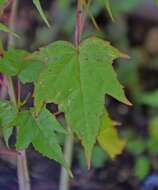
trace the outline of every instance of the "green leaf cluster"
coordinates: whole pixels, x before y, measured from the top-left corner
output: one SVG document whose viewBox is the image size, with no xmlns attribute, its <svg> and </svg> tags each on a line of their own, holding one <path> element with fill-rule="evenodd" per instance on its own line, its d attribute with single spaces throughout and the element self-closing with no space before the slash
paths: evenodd
<svg viewBox="0 0 158 190">
<path fill-rule="evenodd" d="M 17 136 L 16 149 L 26 149 L 31 142 L 35 149 L 44 155 L 59 162 L 61 164 L 68 170 L 68 167 L 65 161 L 59 144 L 55 132 L 64 132 L 63 129 L 58 122 L 45 107 L 46 103 L 54 103 L 59 105 L 59 111 L 64 112 L 67 123 L 80 140 L 84 148 L 87 161 L 90 164 L 93 148 L 96 142 L 97 141 L 104 150 L 113 158 L 118 154 L 120 154 L 125 145 L 126 142 L 118 137 L 117 130 L 113 126 L 114 122 L 110 119 L 104 106 L 104 96 L 109 95 L 118 100 L 126 104 L 130 104 L 125 96 L 123 88 L 118 80 L 112 64 L 114 59 L 121 57 L 123 54 L 115 48 L 111 46 L 108 42 L 95 37 L 92 37 L 82 42 L 77 49 L 73 44 L 63 41 L 58 41 L 40 49 L 36 52 L 32 54 L 22 50 L 18 50 L 11 47 L 6 51 L 5 50 L 2 57 L 0 60 L 0 71 L 8 76 L 17 76 L 23 83 L 30 82 L 34 82 L 35 86 L 34 97 L 35 111 L 30 110 L 17 112 L 15 113 L 16 119 L 14 118 L 12 126 L 16 126 L 18 131 Z M 10 131 L 6 131 L 6 139 L 9 138 Z M 2 110 L 3 115 L 4 119 L 5 112 Z"/>
<path fill-rule="evenodd" d="M 53 159 L 64 166 L 71 175 L 71 172 L 70 172 L 67 164 L 62 153 L 61 147 L 56 136 L 56 133 L 62 133 L 66 134 L 65 130 L 59 123 L 51 113 L 45 108 L 42 109 L 38 116 L 35 116 L 33 110 L 19 111 L 16 108 L 14 104 L 13 106 L 10 102 L 6 101 L 0 101 L 0 126 L 3 127 L 4 138 L 5 138 L 7 144 L 8 146 L 8 140 L 12 132 L 12 127 L 16 126 L 17 128 L 16 149 L 19 150 L 23 150 L 27 148 L 32 143 L 33 146 L 37 151 L 51 159 Z"/>
<path fill-rule="evenodd" d="M 123 88 L 117 79 L 115 72 L 112 65 L 113 60 L 123 55 L 118 50 L 114 48 L 107 42 L 94 37 L 88 39 L 81 43 L 81 44 L 78 50 L 70 43 L 62 41 L 56 42 L 44 48 L 41 48 L 34 56 L 47 58 L 48 62 L 47 66 L 40 75 L 38 80 L 35 84 L 35 106 L 37 114 L 45 103 L 50 103 L 52 102 L 58 104 L 61 112 L 64 112 L 68 124 L 81 140 L 83 146 L 84 146 L 86 157 L 89 163 L 91 156 L 93 147 L 96 142 L 97 137 L 102 126 L 102 118 L 105 112 L 104 105 L 104 98 L 105 94 L 111 95 L 111 96 L 124 103 L 129 104 L 129 103 L 124 94 Z M 117 138 L 116 134 L 112 137 Z"/>
</svg>

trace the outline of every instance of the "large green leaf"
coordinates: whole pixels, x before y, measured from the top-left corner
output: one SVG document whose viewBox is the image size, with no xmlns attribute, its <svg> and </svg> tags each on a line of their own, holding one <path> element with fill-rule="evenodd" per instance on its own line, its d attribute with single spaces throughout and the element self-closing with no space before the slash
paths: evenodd
<svg viewBox="0 0 158 190">
<path fill-rule="evenodd" d="M 14 76 L 18 75 L 21 81 L 25 83 L 26 82 L 31 82 L 37 80 L 39 74 L 44 67 L 44 64 L 39 61 L 38 62 L 34 61 L 30 60 L 32 59 L 27 58 L 30 54 L 26 51 L 13 48 L 9 47 L 8 51 L 4 52 L 3 58 L 0 59 L 0 72 L 1 72 L 9 76 Z"/>
<path fill-rule="evenodd" d="M 22 149 L 26 149 L 30 143 L 32 143 L 36 150 L 42 154 L 43 155 L 55 160 L 61 164 L 69 171 L 69 169 L 67 163 L 66 163 L 56 136 L 55 131 L 65 132 L 57 121 L 52 115 L 49 111 L 44 108 L 43 108 L 38 116 L 39 117 L 34 116 L 33 111 L 26 111 L 20 112 L 15 122 L 18 127 L 17 139 L 16 144 L 16 148 L 22 150 Z"/>
<path fill-rule="evenodd" d="M 49 28 L 50 26 L 50 25 L 45 15 L 41 6 L 41 4 L 39 0 L 33 0 L 33 2 L 40 14 L 42 18 L 47 25 Z"/>
<path fill-rule="evenodd" d="M 81 43 L 81 44 L 78 50 L 70 43 L 62 41 L 56 42 L 44 48 L 40 49 L 39 53 L 36 53 L 36 56 L 42 56 L 44 60 L 48 59 L 48 66 L 40 75 L 39 79 L 35 85 L 35 103 L 36 111 L 39 112 L 43 104 L 47 102 L 53 102 L 59 104 L 60 111 L 66 112 L 65 113 L 68 124 L 78 136 L 80 138 L 85 149 L 86 157 L 88 161 L 90 160 L 93 147 L 101 125 L 101 117 L 104 112 L 104 95 L 107 94 L 112 96 L 118 100 L 125 103 L 129 103 L 124 94 L 123 88 L 117 79 L 115 72 L 112 66 L 112 60 L 122 55 L 121 53 L 107 42 L 97 38 L 93 37 Z"/>
</svg>

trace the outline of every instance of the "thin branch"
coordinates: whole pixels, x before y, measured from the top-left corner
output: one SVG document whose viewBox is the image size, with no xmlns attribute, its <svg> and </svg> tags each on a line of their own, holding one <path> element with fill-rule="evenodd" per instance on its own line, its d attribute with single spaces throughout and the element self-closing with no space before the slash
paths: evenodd
<svg viewBox="0 0 158 190">
<path fill-rule="evenodd" d="M 78 47 L 80 43 L 81 36 L 82 26 L 82 13 L 81 0 L 78 0 L 77 3 L 76 18 L 76 22 L 75 37 L 75 43 L 76 47 Z"/>
<path fill-rule="evenodd" d="M 69 134 L 66 138 L 65 142 L 64 151 L 65 161 L 66 159 L 68 163 L 71 168 L 72 159 L 73 147 L 73 135 L 70 128 L 68 128 L 69 132 Z M 69 190 L 69 176 L 67 172 L 64 167 L 62 167 L 61 172 L 60 181 L 59 190 Z"/>
<path fill-rule="evenodd" d="M 18 156 L 17 159 L 17 166 L 18 174 L 19 190 L 31 190 L 31 188 L 29 176 L 28 172 L 27 163 L 26 153 L 23 149 L 21 152 L 23 156 Z M 9 26 L 11 29 L 15 31 L 15 24 L 17 9 L 18 4 L 18 0 L 14 0 L 12 4 L 12 6 L 10 18 Z M 15 92 L 14 89 L 12 78 L 8 77 L 7 76 L 8 88 L 8 93 L 11 101 L 16 105 L 17 105 Z M 10 33 L 9 32 L 8 41 L 8 46 L 11 45 L 13 46 L 14 44 L 14 38 L 12 34 Z"/>
<path fill-rule="evenodd" d="M 79 48 L 81 37 L 82 29 L 83 31 L 84 21 L 86 19 L 82 19 L 84 18 L 82 13 L 82 9 L 81 0 L 78 0 L 77 2 L 76 19 L 75 37 L 75 44 L 77 48 Z M 68 128 L 70 135 L 66 137 L 65 143 L 64 150 L 65 159 L 69 162 L 69 166 L 71 167 L 72 160 L 73 148 L 74 144 L 73 139 L 73 135 L 71 130 L 68 126 Z M 62 167 L 61 173 L 60 180 L 59 190 L 69 190 L 69 176 L 65 169 Z"/>
<path fill-rule="evenodd" d="M 4 155 L 13 156 L 19 156 L 17 155 L 21 156 L 21 153 L 15 150 L 7 149 L 2 149 L 1 147 L 0 151 L 0 155 Z"/>
</svg>

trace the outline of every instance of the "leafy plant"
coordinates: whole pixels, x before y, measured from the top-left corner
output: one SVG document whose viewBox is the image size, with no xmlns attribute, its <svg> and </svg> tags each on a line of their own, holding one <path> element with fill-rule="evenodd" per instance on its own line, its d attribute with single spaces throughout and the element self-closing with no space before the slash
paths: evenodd
<svg viewBox="0 0 158 190">
<path fill-rule="evenodd" d="M 122 152 L 126 142 L 118 137 L 116 128 L 114 127 L 115 123 L 110 118 L 104 106 L 104 96 L 109 95 L 121 102 L 131 106 L 124 93 L 123 87 L 118 80 L 112 64 L 116 58 L 128 58 L 128 56 L 122 53 L 111 45 L 106 41 L 96 37 L 92 37 L 80 42 L 82 20 L 82 16 L 81 12 L 84 11 L 84 6 L 81 5 L 87 2 L 78 0 L 76 28 L 76 36 L 75 45 L 66 41 L 57 41 L 52 43 L 45 47 L 40 48 L 37 52 L 30 53 L 10 47 L 6 51 L 1 47 L 2 56 L 0 59 L 0 72 L 7 77 L 7 89 L 10 96 L 10 101 L 0 100 L 0 124 L 3 129 L 10 129 L 15 126 L 17 130 L 16 146 L 16 150 L 25 150 L 31 142 L 33 147 L 43 155 L 55 160 L 65 167 L 71 175 L 69 166 L 63 155 L 61 146 L 58 141 L 57 133 L 67 133 L 56 118 L 46 107 L 47 103 L 53 103 L 58 104 L 59 112 L 64 112 L 67 125 L 71 128 L 72 132 L 76 134 L 81 141 L 85 151 L 85 154 L 89 167 L 93 149 L 96 142 L 113 158 Z M 15 96 L 11 77 L 16 77 L 19 83 L 24 83 L 33 82 L 35 87 L 34 94 L 34 106 L 27 108 L 22 103 L 19 90 Z M 44 14 L 39 0 L 33 0 L 33 1 L 45 23 L 50 26 Z M 12 30 L 1 24 L 1 31 L 9 32 L 13 35 L 18 36 Z M 111 16 L 112 17 L 109 1 L 104 1 L 105 5 Z M 4 131 L 7 142 L 11 132 Z"/>
</svg>

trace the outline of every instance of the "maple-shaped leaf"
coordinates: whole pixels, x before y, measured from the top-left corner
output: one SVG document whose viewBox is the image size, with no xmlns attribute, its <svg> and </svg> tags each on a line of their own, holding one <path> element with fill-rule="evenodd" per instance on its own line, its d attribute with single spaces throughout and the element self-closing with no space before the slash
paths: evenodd
<svg viewBox="0 0 158 190">
<path fill-rule="evenodd" d="M 23 83 L 35 81 L 37 79 L 40 72 L 44 68 L 44 64 L 38 60 L 38 62 L 32 60 L 27 58 L 31 54 L 24 50 L 14 49 L 16 48 L 9 47 L 9 49 L 8 50 L 3 52 L 3 56 L 4 57 L 0 58 L 0 72 L 1 72 L 9 76 L 18 76 L 19 78 Z"/>
<path fill-rule="evenodd" d="M 112 159 L 114 158 L 121 153 L 124 148 L 126 144 L 126 141 L 122 139 L 118 136 L 116 128 L 114 127 L 115 123 L 115 122 L 111 120 L 107 113 L 105 112 L 102 119 L 102 125 L 99 134 L 97 138 L 98 142 L 103 149 L 107 152 Z"/>
<path fill-rule="evenodd" d="M 16 143 L 16 147 L 18 150 L 22 150 L 27 148 L 28 147 L 30 143 L 32 143 L 35 149 L 43 155 L 49 157 L 47 158 L 53 159 L 65 167 L 68 171 L 70 173 L 68 166 L 64 158 L 64 156 L 61 150 L 61 148 L 55 133 L 55 131 L 65 133 L 65 131 L 62 127 L 50 112 L 45 108 L 44 107 L 36 118 L 34 115 L 33 110 L 29 110 L 20 112 L 17 117 L 15 124 L 17 126 L 18 130 Z"/>
<path fill-rule="evenodd" d="M 112 65 L 112 61 L 122 55 L 118 50 L 114 48 L 107 42 L 94 37 L 88 39 L 81 43 L 79 49 L 70 43 L 62 41 L 56 42 L 40 50 L 35 56 L 43 57 L 48 60 L 48 64 L 44 71 L 40 75 L 38 80 L 35 85 L 35 102 L 36 112 L 39 112 L 43 104 L 46 103 L 53 102 L 59 105 L 60 111 L 65 112 L 66 119 L 68 124 L 78 136 L 81 140 L 85 150 L 87 161 L 90 161 L 92 150 L 101 125 L 101 117 L 104 112 L 104 95 L 107 94 L 128 105 L 129 103 L 124 94 L 123 88 L 117 79 L 115 72 Z"/>
</svg>

